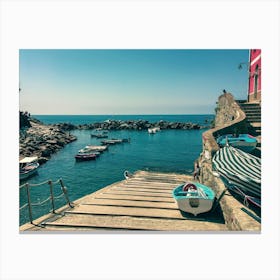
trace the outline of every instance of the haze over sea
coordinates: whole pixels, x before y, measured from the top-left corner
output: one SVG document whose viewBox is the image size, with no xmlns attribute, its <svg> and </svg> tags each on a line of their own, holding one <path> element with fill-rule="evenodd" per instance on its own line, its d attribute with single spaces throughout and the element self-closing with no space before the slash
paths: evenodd
<svg viewBox="0 0 280 280">
<path fill-rule="evenodd" d="M 113 183 L 124 179 L 123 173 L 126 169 L 132 172 L 139 170 L 145 170 L 163 172 L 192 173 L 194 161 L 197 159 L 202 150 L 202 134 L 206 129 L 199 130 L 164 130 L 152 135 L 146 131 L 135 131 L 127 130 L 109 131 L 108 138 L 131 138 L 130 143 L 125 143 L 111 146 L 95 160 L 91 161 L 77 162 L 74 157 L 78 151 L 87 145 L 100 145 L 101 140 L 91 137 L 92 130 L 75 130 L 70 133 L 77 136 L 77 140 L 67 145 L 57 153 L 52 155 L 50 160 L 46 163 L 39 167 L 38 174 L 27 181 L 32 184 L 36 184 L 50 179 L 55 182 L 61 177 L 67 188 L 70 200 L 73 201 Z M 215 115 L 206 115 L 67 115 L 34 115 L 33 117 L 38 119 L 45 124 L 65 123 L 80 124 L 86 124 L 96 122 L 102 122 L 108 120 L 147 120 L 150 122 L 156 122 L 162 120 L 173 122 L 186 122 L 197 123 L 204 126 L 210 124 Z M 41 186 L 31 188 L 31 200 L 37 203 L 46 199 L 49 195 L 49 186 L 46 184 Z M 49 212 L 51 208 L 50 200 L 40 206 L 32 206 L 34 219 L 43 215 Z M 20 224 L 28 222 L 28 209 L 26 207 L 21 210 L 20 217 Z M 23 187 L 20 192 L 20 206 L 26 204 L 26 194 Z M 64 205 L 65 201 L 64 196 L 56 200 L 56 207 Z M 55 197 L 61 193 L 59 184 L 55 184 L 54 187 Z"/>
</svg>

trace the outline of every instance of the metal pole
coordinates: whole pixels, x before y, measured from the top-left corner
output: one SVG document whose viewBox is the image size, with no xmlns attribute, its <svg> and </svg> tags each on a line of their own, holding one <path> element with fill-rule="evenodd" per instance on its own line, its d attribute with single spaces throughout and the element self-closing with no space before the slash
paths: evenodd
<svg viewBox="0 0 280 280">
<path fill-rule="evenodd" d="M 74 207 L 71 203 L 68 196 L 67 191 L 67 189 L 64 185 L 62 179 L 59 179 L 59 181 L 61 185 L 62 190 L 65 196 L 67 202 L 70 207 L 73 208 Z"/>
<path fill-rule="evenodd" d="M 27 195 L 29 210 L 30 223 L 33 224 L 33 219 L 32 215 L 31 202 L 29 187 L 29 183 L 26 183 L 26 187 Z"/>
<path fill-rule="evenodd" d="M 48 183 L 50 186 L 50 191 L 52 206 L 52 210 L 53 208 L 52 212 L 55 213 L 54 197 L 53 190 L 53 185 L 51 180 L 49 180 Z"/>
</svg>

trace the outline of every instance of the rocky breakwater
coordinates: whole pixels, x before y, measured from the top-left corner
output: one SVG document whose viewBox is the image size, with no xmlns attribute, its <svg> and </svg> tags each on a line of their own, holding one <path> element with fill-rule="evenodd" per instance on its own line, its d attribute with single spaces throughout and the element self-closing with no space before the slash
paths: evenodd
<svg viewBox="0 0 280 280">
<path fill-rule="evenodd" d="M 34 120 L 30 120 L 31 127 L 27 128 L 25 131 L 21 131 L 20 138 L 20 143 L 19 148 L 20 158 L 28 156 L 37 156 L 40 164 L 44 163 L 49 160 L 51 155 L 59 150 L 67 144 L 76 140 L 77 138 L 69 133 L 60 128 L 55 125 L 45 125 L 38 121 Z"/>
<path fill-rule="evenodd" d="M 186 129 L 184 130 L 207 128 L 201 125 L 188 122 L 171 122 L 162 120 L 157 122 L 152 123 L 148 121 L 142 120 L 130 120 L 126 121 L 116 120 L 107 120 L 103 122 L 99 122 L 88 124 L 75 125 L 68 123 L 63 123 L 57 124 L 57 127 L 64 130 L 83 129 L 87 130 L 90 129 L 114 130 L 146 130 L 153 127 L 159 127 L 163 130 L 168 129 Z"/>
</svg>

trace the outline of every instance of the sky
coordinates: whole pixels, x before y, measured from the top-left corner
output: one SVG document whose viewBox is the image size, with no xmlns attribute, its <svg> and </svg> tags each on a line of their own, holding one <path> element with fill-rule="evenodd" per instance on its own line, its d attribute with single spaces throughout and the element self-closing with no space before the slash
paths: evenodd
<svg viewBox="0 0 280 280">
<path fill-rule="evenodd" d="M 246 99 L 248 80 L 246 67 L 239 71 L 238 65 L 248 61 L 249 50 L 240 49 L 232 50 L 209 50 L 199 49 L 195 50 L 181 49 L 177 50 L 161 49 L 143 49 L 117 50 L 105 49 L 101 50 L 43 49 L 20 49 L 19 56 L 20 110 L 29 112 L 34 115 L 57 115 L 144 114 L 213 114 L 217 100 L 224 89 L 233 94 L 236 99 Z"/>
</svg>

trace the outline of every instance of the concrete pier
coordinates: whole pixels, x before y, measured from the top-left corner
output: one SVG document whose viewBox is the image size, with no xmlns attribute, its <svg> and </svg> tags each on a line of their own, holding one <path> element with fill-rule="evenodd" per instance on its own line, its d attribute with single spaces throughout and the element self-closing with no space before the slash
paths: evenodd
<svg viewBox="0 0 280 280">
<path fill-rule="evenodd" d="M 138 230 L 161 231 L 223 231 L 227 230 L 224 219 L 219 207 L 213 212 L 205 213 L 195 217 L 191 214 L 182 213 L 178 208 L 176 203 L 172 196 L 172 190 L 180 184 L 192 179 L 192 177 L 186 175 L 170 173 L 158 173 L 142 171 L 137 171 L 132 178 L 115 183 L 73 202 L 75 207 L 71 208 L 66 206 L 58 210 L 56 214 L 48 214 L 34 221 L 35 226 L 29 223 L 20 227 L 20 231 L 74 231 L 119 230 Z"/>
</svg>

